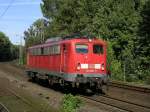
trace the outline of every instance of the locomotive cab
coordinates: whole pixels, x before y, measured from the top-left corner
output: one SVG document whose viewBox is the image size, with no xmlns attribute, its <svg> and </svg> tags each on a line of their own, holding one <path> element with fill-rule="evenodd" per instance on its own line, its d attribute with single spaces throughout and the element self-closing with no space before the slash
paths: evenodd
<svg viewBox="0 0 150 112">
<path fill-rule="evenodd" d="M 68 61 L 70 62 L 70 66 L 68 70 L 71 74 L 69 75 L 73 78 L 71 78 L 71 82 L 75 82 L 77 85 L 82 84 L 88 84 L 91 86 L 95 86 L 99 85 L 98 89 L 99 87 L 100 89 L 102 84 L 103 85 L 107 83 L 106 62 L 106 44 L 103 42 L 97 39 L 90 40 L 88 39 L 74 39 L 72 42 L 72 49 L 70 53 L 70 56 L 68 56 Z M 68 64 L 69 66 L 69 63 Z"/>
</svg>

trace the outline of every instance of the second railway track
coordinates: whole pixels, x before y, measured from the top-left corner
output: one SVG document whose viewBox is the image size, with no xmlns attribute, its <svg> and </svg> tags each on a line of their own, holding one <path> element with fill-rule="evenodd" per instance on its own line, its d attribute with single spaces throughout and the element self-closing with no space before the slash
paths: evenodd
<svg viewBox="0 0 150 112">
<path fill-rule="evenodd" d="M 114 107 L 120 110 L 128 112 L 150 112 L 150 107 L 144 106 L 145 105 L 140 105 L 138 104 L 125 101 L 109 97 L 110 96 L 103 95 L 101 96 L 81 96 L 79 97 L 85 98 L 89 100 L 94 101 L 97 103 L 104 104 L 109 106 Z"/>
<path fill-rule="evenodd" d="M 134 91 L 138 92 L 149 93 L 150 95 L 150 88 L 146 87 L 137 86 L 125 83 L 114 81 L 110 81 L 109 84 L 110 88 L 111 86 L 120 88 Z"/>
<path fill-rule="evenodd" d="M 117 93 L 118 91 L 115 93 L 112 94 L 118 94 L 116 95 L 116 97 L 112 95 L 112 97 L 110 93 L 106 95 L 102 95 L 96 96 L 98 95 L 90 96 L 84 96 L 82 95 L 80 96 L 89 100 L 95 101 L 97 103 L 108 105 L 112 107 L 114 107 L 120 110 L 130 112 L 150 112 L 150 105 L 148 105 L 148 102 L 150 102 L 149 100 L 146 105 L 145 101 L 142 101 L 137 95 L 136 97 L 137 92 L 139 94 L 141 94 L 141 96 L 145 95 L 146 97 L 146 94 L 148 98 L 147 99 L 145 98 L 147 100 L 150 98 L 148 97 L 150 93 L 150 88 L 144 87 L 140 87 L 136 86 L 123 83 L 117 82 L 110 82 L 109 84 L 110 88 L 113 87 L 117 88 L 119 90 L 120 88 L 122 92 L 123 91 L 124 92 Z M 122 95 L 121 94 L 121 93 L 126 94 L 127 97 L 128 95 L 127 99 L 119 97 L 118 98 L 117 95 Z M 134 99 L 135 99 L 135 101 L 131 100 Z M 132 95 L 132 98 L 131 97 L 130 95 Z M 110 92 L 112 93 L 112 91 Z M 145 103 L 142 103 L 143 102 Z"/>
</svg>

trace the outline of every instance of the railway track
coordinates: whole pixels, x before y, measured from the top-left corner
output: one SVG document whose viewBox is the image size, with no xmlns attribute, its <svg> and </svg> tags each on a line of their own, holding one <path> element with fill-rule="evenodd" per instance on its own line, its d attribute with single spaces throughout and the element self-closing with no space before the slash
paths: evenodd
<svg viewBox="0 0 150 112">
<path fill-rule="evenodd" d="M 30 111 L 36 110 L 34 111 L 39 112 L 39 110 L 37 110 L 37 108 L 33 105 L 35 104 L 31 104 L 33 103 L 29 101 L 31 100 L 26 99 L 26 98 L 21 96 L 14 90 L 10 88 L 5 88 L 5 92 L 7 95 L 6 94 L 8 101 L 13 102 L 15 103 L 13 104 L 9 103 L 5 102 L 4 105 L 6 103 L 6 107 L 7 106 L 9 107 L 7 108 L 2 104 L 0 102 L 0 112 L 11 112 L 11 111 L 15 112 L 16 109 L 16 111 L 20 111 L 29 110 L 27 111 L 31 110 Z M 21 110 L 23 109 L 19 107 L 22 106 L 20 107 L 24 106 L 26 108 L 22 108 L 25 110 Z M 15 105 L 15 104 L 19 104 L 20 105 Z"/>
<path fill-rule="evenodd" d="M 79 96 L 81 97 L 95 102 L 101 104 L 103 104 L 107 106 L 112 106 L 110 107 L 116 108 L 122 111 L 129 112 L 150 112 L 150 107 L 144 106 L 145 105 L 140 105 L 138 104 L 125 101 L 118 99 L 112 98 L 108 96 L 104 95 L 100 96 Z"/>
<path fill-rule="evenodd" d="M 150 112 L 150 107 L 149 105 L 145 105 L 140 102 L 141 103 L 137 102 L 130 101 L 130 99 L 127 100 L 115 97 L 113 97 L 109 95 L 102 95 L 96 96 L 98 95 L 90 96 L 85 96 L 81 95 L 81 97 L 82 97 L 89 100 L 94 101 L 94 102 L 102 104 L 113 107 L 114 109 L 114 107 L 120 110 L 128 112 Z M 117 88 L 120 89 L 129 90 L 133 92 L 134 94 L 134 92 L 138 92 L 140 94 L 145 94 L 149 95 L 150 91 L 150 88 L 136 86 L 123 83 L 119 82 L 111 82 L 113 81 L 109 82 L 109 86 L 112 87 L 112 86 Z M 128 94 L 128 92 L 125 93 Z M 135 97 L 136 99 L 136 96 Z"/>
<path fill-rule="evenodd" d="M 33 107 L 33 105 L 27 100 L 18 94 L 13 90 L 11 89 L 7 89 L 9 92 L 10 93 L 22 102 L 27 105 Z"/>
<path fill-rule="evenodd" d="M 109 84 L 109 86 L 117 87 L 120 88 L 134 91 L 138 92 L 149 93 L 150 93 L 150 88 L 146 87 L 137 86 L 125 83 L 114 81 L 110 81 Z"/>
<path fill-rule="evenodd" d="M 0 112 L 11 112 L 6 108 L 8 107 L 5 107 L 1 102 L 0 105 Z"/>
<path fill-rule="evenodd" d="M 17 111 L 23 111 L 22 109 L 31 109 L 33 107 L 30 101 L 29 101 L 23 97 L 24 96 L 19 95 L 18 90 L 16 87 L 12 86 L 12 85 L 9 80 L 9 79 L 1 77 L 0 78 L 0 112 L 7 112 L 11 111 L 9 112 L 14 111 L 12 112 Z M 22 108 L 21 110 L 20 106 L 24 106 L 24 108 Z"/>
</svg>

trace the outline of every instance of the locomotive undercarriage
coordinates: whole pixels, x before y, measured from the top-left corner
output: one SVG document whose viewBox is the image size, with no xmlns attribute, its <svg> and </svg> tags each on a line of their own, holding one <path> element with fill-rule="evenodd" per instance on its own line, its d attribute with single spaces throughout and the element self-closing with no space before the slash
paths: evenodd
<svg viewBox="0 0 150 112">
<path fill-rule="evenodd" d="M 108 81 L 106 79 L 98 77 L 81 77 L 83 78 L 79 77 L 81 78 L 77 77 L 75 82 L 74 82 L 77 88 L 91 89 L 91 90 L 95 92 L 99 92 L 106 93 L 108 90 Z"/>
<path fill-rule="evenodd" d="M 63 77 L 61 77 L 54 75 L 46 73 L 44 73 L 37 71 L 27 71 L 28 75 L 33 81 L 37 81 L 39 82 L 43 81 L 48 82 L 49 86 L 53 86 L 54 84 L 58 84 L 62 86 L 63 87 L 67 86 L 71 86 L 72 88 L 76 88 L 85 90 L 90 89 L 92 91 L 97 93 L 98 92 L 107 93 L 108 89 L 108 81 L 107 77 L 83 77 L 83 75 L 81 75 L 77 74 L 73 81 L 69 81 L 67 80 Z"/>
</svg>

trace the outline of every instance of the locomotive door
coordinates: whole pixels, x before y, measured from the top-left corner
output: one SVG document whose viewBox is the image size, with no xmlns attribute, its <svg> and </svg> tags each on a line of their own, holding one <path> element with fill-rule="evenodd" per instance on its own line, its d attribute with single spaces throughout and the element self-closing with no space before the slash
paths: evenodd
<svg viewBox="0 0 150 112">
<path fill-rule="evenodd" d="M 66 71 L 67 63 L 66 64 L 67 60 L 67 48 L 65 44 L 62 45 L 61 59 L 61 72 L 65 72 Z"/>
</svg>

